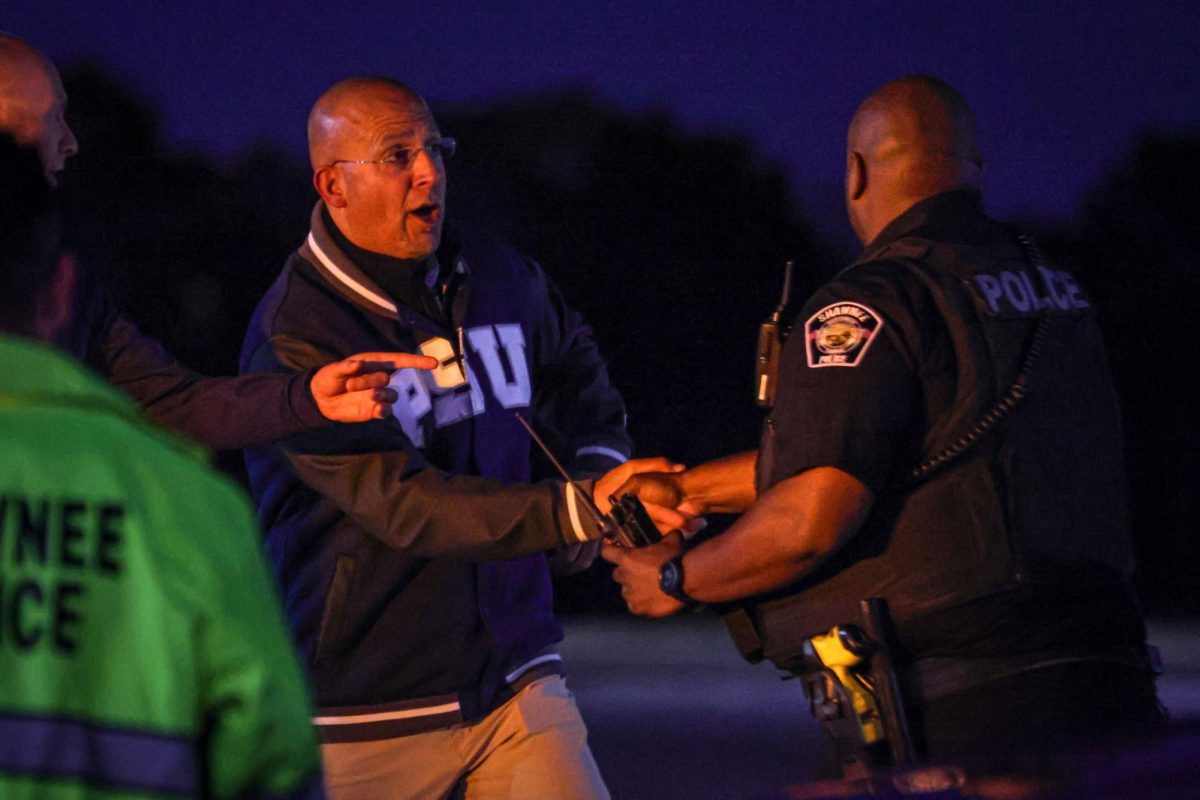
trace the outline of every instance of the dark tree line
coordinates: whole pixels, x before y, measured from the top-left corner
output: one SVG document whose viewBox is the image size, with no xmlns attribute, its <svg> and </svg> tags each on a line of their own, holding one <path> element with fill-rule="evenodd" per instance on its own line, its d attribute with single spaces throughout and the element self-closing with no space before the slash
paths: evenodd
<svg viewBox="0 0 1200 800">
<path fill-rule="evenodd" d="M 761 417 L 752 400 L 753 351 L 757 324 L 777 301 L 785 258 L 800 266 L 795 296 L 802 298 L 840 265 L 801 215 L 778 166 L 763 161 L 746 141 L 734 136 L 684 134 L 665 113 L 630 115 L 585 91 L 565 90 L 470 108 L 435 110 L 444 133 L 459 138 L 459 152 L 449 164 L 448 219 L 488 229 L 537 258 L 570 300 L 591 322 L 629 407 L 630 427 L 642 455 L 665 454 L 689 464 L 755 446 Z M 85 63 L 65 71 L 70 120 L 82 145 L 64 180 L 72 244 L 82 259 L 106 276 L 130 316 L 186 363 L 209 374 L 232 373 L 250 311 L 304 235 L 315 196 L 303 157 L 256 145 L 225 166 L 174 150 L 162 138 L 154 108 L 96 65 Z M 1200 134 L 1146 140 L 1095 189 L 1077 227 L 1046 225 L 1042 238 L 1052 253 L 1071 263 L 1100 305 L 1125 407 L 1143 595 L 1152 611 L 1200 612 L 1200 556 L 1196 535 L 1200 443 L 1192 376 L 1198 344 L 1191 319 L 1198 307 Z M 568 607 L 594 602 L 604 583 L 601 575 L 585 579 L 565 594 Z M 222 454 L 221 464 L 235 474 L 241 466 L 237 454 Z"/>
</svg>

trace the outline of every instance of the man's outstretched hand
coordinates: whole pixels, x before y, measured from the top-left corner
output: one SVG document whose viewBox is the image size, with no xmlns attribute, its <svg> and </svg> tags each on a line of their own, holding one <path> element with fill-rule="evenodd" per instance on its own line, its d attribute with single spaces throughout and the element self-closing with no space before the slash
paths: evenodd
<svg viewBox="0 0 1200 800">
<path fill-rule="evenodd" d="M 404 368 L 433 369 L 439 364 L 435 358 L 404 353 L 371 352 L 358 354 L 324 366 L 315 373 L 310 384 L 312 394 L 321 413 L 330 420 L 341 422 L 360 422 L 385 418 L 397 397 L 396 392 L 387 387 L 392 371 Z"/>
</svg>

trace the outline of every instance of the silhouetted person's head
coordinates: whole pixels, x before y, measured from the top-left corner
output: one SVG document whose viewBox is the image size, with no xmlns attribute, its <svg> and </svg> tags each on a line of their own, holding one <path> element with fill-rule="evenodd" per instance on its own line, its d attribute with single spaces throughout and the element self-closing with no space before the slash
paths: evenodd
<svg viewBox="0 0 1200 800">
<path fill-rule="evenodd" d="M 436 123 L 422 98 L 406 85 L 387 78 L 357 77 L 340 81 L 324 93 L 312 109 L 308 122 L 310 158 L 314 171 L 314 184 L 338 228 L 351 242 L 364 249 L 406 259 L 424 258 L 440 245 L 446 184 L 443 156 L 449 154 Z"/>
<path fill-rule="evenodd" d="M 0 331 L 37 338 L 50 341 L 68 316 L 74 279 L 74 263 L 61 249 L 61 222 L 51 188 L 45 180 L 42 163 L 35 148 L 19 146 L 10 135 L 0 133 Z"/>
<path fill-rule="evenodd" d="M 8 132 L 21 144 L 36 147 L 42 163 L 46 180 L 54 185 L 57 173 L 63 169 L 66 159 L 78 152 L 78 144 L 64 117 L 67 99 L 58 71 L 49 60 L 25 40 L 0 31 L 0 132 Z"/>
<path fill-rule="evenodd" d="M 913 76 L 890 81 L 877 89 L 859 106 L 850 124 L 847 148 L 846 181 L 847 208 L 855 233 L 864 244 L 870 242 L 887 224 L 920 200 L 954 188 L 979 188 L 983 164 L 976 140 L 973 114 L 964 99 L 951 87 L 935 77 Z"/>
</svg>

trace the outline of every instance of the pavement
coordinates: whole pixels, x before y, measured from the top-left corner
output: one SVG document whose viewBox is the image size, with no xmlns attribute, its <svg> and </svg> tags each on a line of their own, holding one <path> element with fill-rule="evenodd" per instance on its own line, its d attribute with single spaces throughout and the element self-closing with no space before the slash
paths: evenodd
<svg viewBox="0 0 1200 800">
<path fill-rule="evenodd" d="M 818 727 L 808 714 L 800 687 L 767 664 L 749 665 L 737 654 L 720 621 L 710 615 L 689 615 L 652 621 L 617 615 L 569 618 L 562 651 L 568 667 L 569 681 L 590 731 L 590 744 L 614 798 L 618 800 L 746 799 L 777 797 L 784 787 L 814 781 Z M 1150 639 L 1162 652 L 1165 670 L 1159 682 L 1159 695 L 1176 720 L 1200 720 L 1200 625 L 1197 620 L 1150 621 Z"/>
</svg>

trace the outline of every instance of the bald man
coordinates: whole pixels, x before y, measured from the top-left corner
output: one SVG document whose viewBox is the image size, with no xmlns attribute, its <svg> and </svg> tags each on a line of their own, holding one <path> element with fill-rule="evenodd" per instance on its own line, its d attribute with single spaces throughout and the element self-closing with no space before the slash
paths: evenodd
<svg viewBox="0 0 1200 800">
<path fill-rule="evenodd" d="M 338 427 L 249 452 L 248 467 L 292 621 L 311 666 L 320 709 L 316 720 L 333 797 L 589 798 L 606 796 L 554 646 L 563 633 L 553 614 L 545 552 L 596 539 L 599 533 L 573 489 L 559 480 L 530 485 L 530 440 L 515 415 L 531 417 L 576 477 L 616 470 L 595 486 L 600 506 L 630 470 L 664 464 L 624 464 L 630 452 L 621 398 L 612 388 L 588 326 L 566 304 L 538 266 L 499 242 L 446 225 L 446 160 L 454 151 L 420 95 L 391 79 L 366 77 L 338 82 L 316 102 L 307 124 L 317 201 L 310 232 L 259 306 L 244 344 L 243 368 L 299 371 L 365 347 L 426 353 L 441 364 L 432 373 L 396 372 L 391 385 L 400 395 L 389 419 L 364 426 Z"/>
<path fill-rule="evenodd" d="M 677 474 L 635 476 L 622 490 L 689 514 L 746 512 L 727 532 L 683 553 L 676 538 L 638 551 L 605 550 L 632 611 L 662 617 L 695 602 L 738 604 L 726 619 L 742 654 L 798 674 L 836 741 L 847 776 L 881 766 L 890 748 L 875 725 L 856 723 L 850 698 L 813 659 L 856 661 L 840 638 L 819 638 L 836 626 L 855 625 L 892 640 L 879 616 L 865 621 L 860 600 L 885 599 L 896 626 L 891 655 L 900 666 L 916 757 L 933 760 L 969 759 L 1014 750 L 1066 746 L 1079 737 L 1158 724 L 1160 715 L 1144 645 L 1145 629 L 1129 588 L 1132 555 L 1125 515 L 1119 412 L 1092 306 L 1071 274 L 1046 262 L 1028 241 L 983 214 L 980 187 L 982 168 L 971 111 L 958 93 L 935 77 L 907 77 L 883 85 L 862 103 L 850 125 L 846 166 L 846 207 L 865 252 L 793 313 L 781 356 L 778 392 L 758 450 Z"/>
<path fill-rule="evenodd" d="M 235 378 L 205 378 L 187 369 L 125 317 L 92 271 L 79 270 L 69 319 L 55 343 L 82 359 L 135 400 L 151 417 L 213 448 L 237 448 L 274 440 L 337 421 L 354 422 L 383 418 L 396 395 L 385 387 L 393 366 L 430 366 L 433 362 L 396 353 L 362 353 L 296 376 L 258 375 Z M 20 143 L 37 148 L 47 180 L 54 185 L 68 158 L 75 154 L 79 146 L 65 118 L 67 99 L 57 68 L 29 42 L 10 34 L 0 32 L 0 131 L 10 132 Z"/>
</svg>

